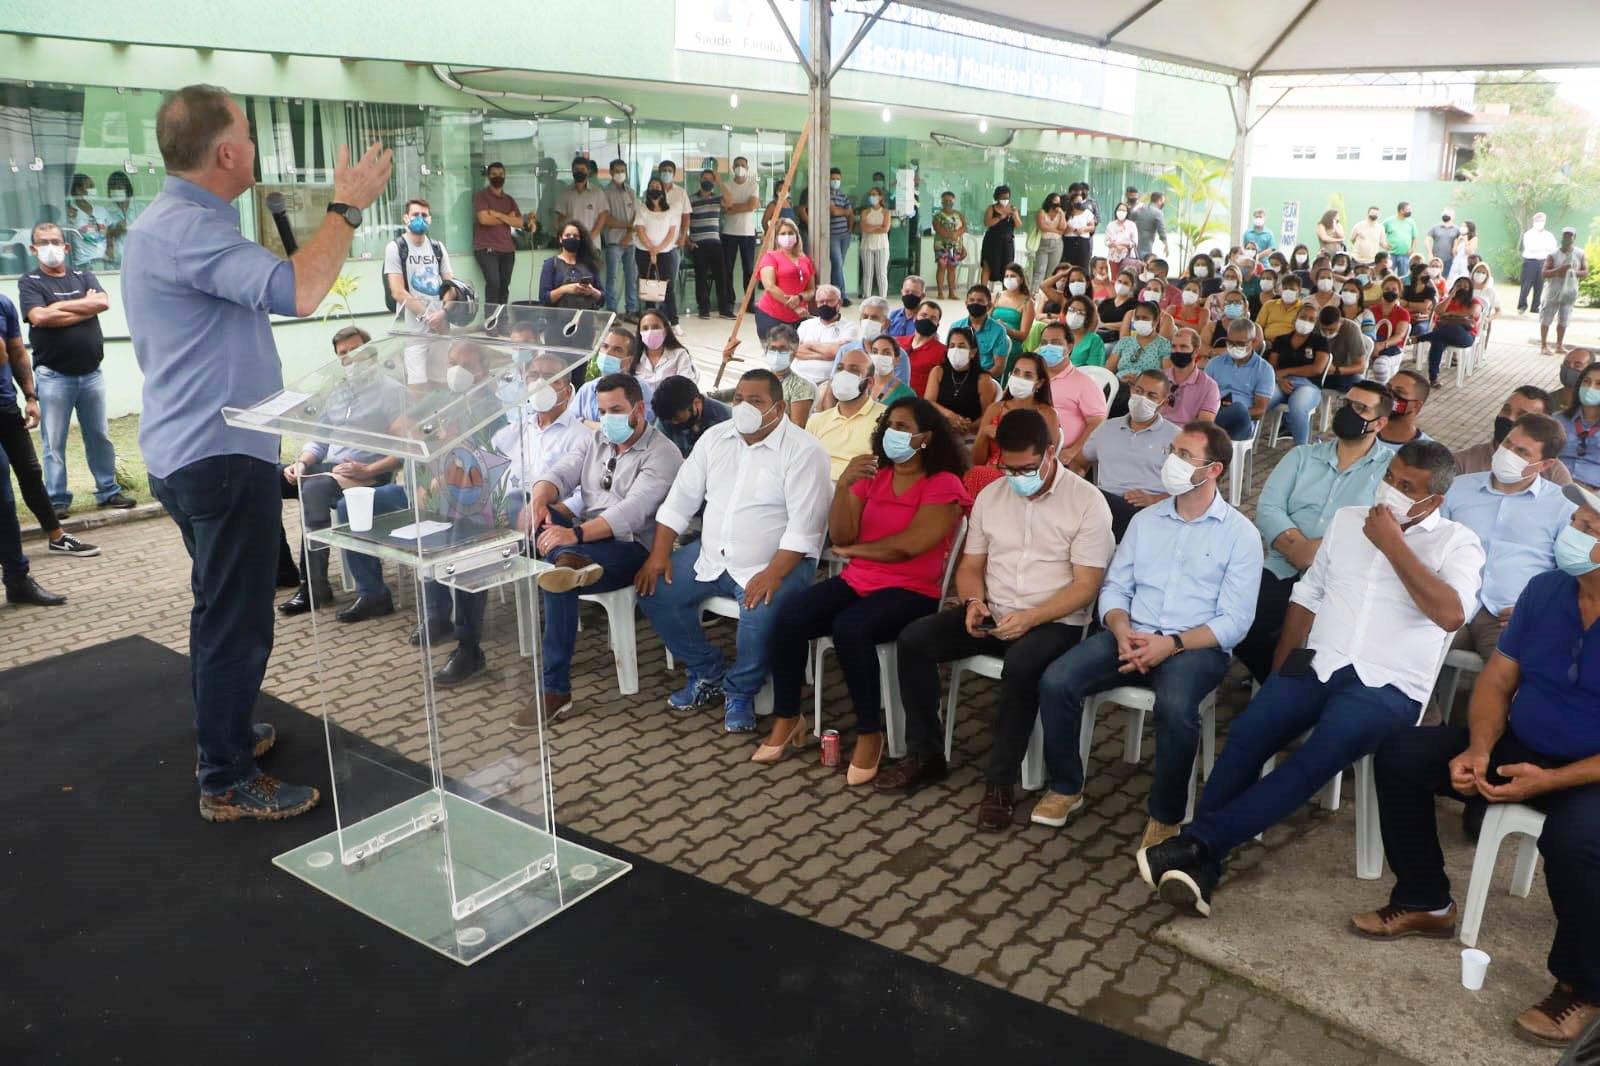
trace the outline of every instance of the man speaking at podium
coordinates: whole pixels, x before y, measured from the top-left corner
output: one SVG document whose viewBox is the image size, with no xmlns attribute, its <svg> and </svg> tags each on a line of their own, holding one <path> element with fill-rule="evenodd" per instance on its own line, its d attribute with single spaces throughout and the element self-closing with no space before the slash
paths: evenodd
<svg viewBox="0 0 1600 1066">
<path fill-rule="evenodd" d="M 308 811 L 320 799 L 316 788 L 284 784 L 259 772 L 254 762 L 276 739 L 271 725 L 250 722 L 273 642 L 273 606 L 278 538 L 277 435 L 225 426 L 220 408 L 253 406 L 282 388 L 282 374 L 268 315 L 308 316 L 318 309 L 345 262 L 362 212 L 388 184 L 392 154 L 375 142 L 355 164 L 341 147 L 333 174 L 334 200 L 317 231 L 286 261 L 242 235 L 232 201 L 254 185 L 255 151 L 244 112 L 224 90 L 195 84 L 167 95 L 157 114 L 157 139 L 167 172 L 163 190 L 129 230 L 124 244 L 123 297 L 131 339 L 144 379 L 140 441 L 153 493 L 178 525 L 192 560 L 190 649 L 197 741 L 200 816 L 209 821 L 286 818 Z"/>
</svg>

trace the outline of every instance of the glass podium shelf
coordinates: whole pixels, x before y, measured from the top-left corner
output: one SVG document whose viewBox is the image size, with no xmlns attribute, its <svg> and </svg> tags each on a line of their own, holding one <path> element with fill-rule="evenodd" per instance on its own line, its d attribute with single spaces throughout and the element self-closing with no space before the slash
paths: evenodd
<svg viewBox="0 0 1600 1066">
<path fill-rule="evenodd" d="M 430 790 L 344 829 L 345 840 L 390 838 L 387 844 L 364 858 L 340 861 L 340 833 L 335 831 L 276 857 L 273 864 L 387 927 L 466 966 L 477 961 L 630 871 L 632 865 L 554 836 L 524 822 L 447 791 Z M 515 868 L 507 868 L 506 855 L 517 856 Z"/>
<path fill-rule="evenodd" d="M 502 566 L 519 557 L 525 536 L 513 528 L 494 526 L 484 527 L 452 520 L 447 516 L 406 509 L 373 516 L 372 530 L 356 532 L 345 523 L 305 533 L 310 542 L 374 557 L 411 568 L 427 568 L 432 579 L 456 586 L 453 576 L 492 565 Z M 534 576 L 547 567 L 540 563 L 517 576 Z M 524 563 L 535 563 L 523 557 Z"/>
</svg>

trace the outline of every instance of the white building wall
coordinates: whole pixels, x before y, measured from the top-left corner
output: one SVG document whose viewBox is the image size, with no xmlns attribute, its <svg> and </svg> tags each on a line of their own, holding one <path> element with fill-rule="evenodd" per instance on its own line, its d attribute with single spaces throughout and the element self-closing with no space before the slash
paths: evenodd
<svg viewBox="0 0 1600 1066">
<path fill-rule="evenodd" d="M 1407 108 L 1386 109 L 1314 108 L 1280 106 L 1266 115 L 1255 129 L 1251 162 L 1252 173 L 1265 177 L 1383 180 L 1414 180 L 1420 177 L 1436 177 L 1443 132 L 1431 134 L 1431 143 L 1416 144 L 1419 130 L 1442 130 L 1442 122 L 1429 123 L 1421 119 L 1439 114 Z"/>
</svg>

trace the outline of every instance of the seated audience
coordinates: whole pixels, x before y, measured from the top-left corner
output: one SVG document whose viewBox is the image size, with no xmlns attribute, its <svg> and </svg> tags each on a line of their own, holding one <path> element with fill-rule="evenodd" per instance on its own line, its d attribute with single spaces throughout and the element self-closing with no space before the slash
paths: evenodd
<svg viewBox="0 0 1600 1066">
<path fill-rule="evenodd" d="M 1412 729 L 1431 690 L 1450 634 L 1461 626 L 1477 596 L 1483 553 L 1470 529 L 1444 518 L 1438 510 L 1455 474 L 1449 450 L 1433 441 L 1405 446 L 1389 463 L 1377 505 L 1344 507 L 1335 514 L 1312 567 L 1296 586 L 1268 680 L 1231 728 L 1199 802 L 1195 820 L 1173 839 L 1140 850 L 1137 857 L 1141 877 L 1167 901 L 1203 916 L 1210 915 L 1213 892 L 1231 852 L 1295 811 L 1349 764 L 1377 750 L 1386 738 Z M 1309 730 L 1309 737 L 1263 776 L 1264 764 Z"/>
<path fill-rule="evenodd" d="M 1470 527 L 1478 536 L 1486 557 L 1478 601 L 1453 645 L 1477 652 L 1486 661 L 1491 657 L 1518 598 L 1533 576 L 1555 568 L 1555 542 L 1577 508 L 1546 475 L 1564 444 L 1565 434 L 1558 422 L 1544 414 L 1530 414 L 1517 421 L 1494 454 L 1489 471 L 1458 476 L 1447 494 L 1442 511 L 1445 517 Z"/>
<path fill-rule="evenodd" d="M 1250 322 L 1240 320 L 1229 324 L 1226 354 L 1209 359 L 1204 371 L 1217 385 L 1220 405 L 1214 420 L 1233 440 L 1249 440 L 1254 436 L 1256 422 L 1264 416 L 1277 388 L 1273 368 L 1254 349 L 1254 327 Z"/>
<path fill-rule="evenodd" d="M 834 360 L 841 347 L 857 339 L 860 333 L 858 324 L 844 321 L 841 311 L 842 295 L 837 285 L 818 285 L 815 296 L 815 312 L 798 323 L 795 340 L 791 346 L 793 367 L 799 377 L 814 385 L 820 385 L 831 376 Z M 766 342 L 770 349 L 772 339 L 769 332 Z"/>
<path fill-rule="evenodd" d="M 1546 815 L 1538 846 L 1557 926 L 1547 965 L 1556 983 L 1549 995 L 1517 1016 L 1516 1027 L 1532 1041 L 1553 1045 L 1571 1043 L 1600 1013 L 1600 820 L 1600 641 L 1584 639 L 1600 617 L 1600 497 L 1575 485 L 1564 490 L 1579 509 L 1557 539 L 1557 570 L 1534 577 L 1520 596 L 1496 650 L 1473 687 L 1469 725 L 1401 730 L 1378 749 L 1374 762 L 1383 844 L 1396 882 L 1386 905 L 1351 919 L 1357 933 L 1377 941 L 1417 936 L 1454 939 L 1458 916 L 1439 841 L 1436 796 L 1529 804 Z"/>
<path fill-rule="evenodd" d="M 1046 324 L 1038 354 L 1047 369 L 1051 401 L 1055 409 L 1061 435 L 1061 452 L 1057 459 L 1065 465 L 1069 465 L 1077 456 L 1088 436 L 1107 417 L 1108 405 L 1103 388 L 1086 374 L 1078 370 L 1067 357 L 1068 334 L 1065 325 L 1058 321 Z"/>
<path fill-rule="evenodd" d="M 1052 403 L 1048 373 L 1043 359 L 1036 353 L 1021 353 L 1014 359 L 1011 372 L 1006 379 L 1005 394 L 988 408 L 981 416 L 972 447 L 972 465 L 966 476 L 967 487 L 974 497 L 989 484 L 1002 476 L 999 450 L 995 444 L 995 435 L 999 424 L 1005 415 L 1016 410 L 1034 410 L 1046 420 L 1052 446 L 1059 445 L 1060 431 L 1057 415 Z"/>
<path fill-rule="evenodd" d="M 1168 359 L 1167 375 L 1172 385 L 1172 395 L 1162 413 L 1166 419 L 1180 426 L 1192 421 L 1214 421 L 1220 406 L 1220 394 L 1216 381 L 1203 371 L 1203 363 L 1198 360 L 1200 337 L 1193 329 L 1177 330 L 1172 339 L 1172 351 Z"/>
<path fill-rule="evenodd" d="M 998 367 L 1004 367 L 1013 349 L 1013 340 L 1005 322 L 997 315 L 987 286 L 981 284 L 970 287 L 966 295 L 966 316 L 955 321 L 951 328 L 966 328 L 976 337 L 979 367 L 987 373 Z M 1006 278 L 1020 280 L 1020 267 L 1014 265 L 1007 267 Z M 1032 310 L 1030 305 L 1026 315 L 1031 329 Z M 1027 337 L 1024 330 L 1020 336 Z"/>
<path fill-rule="evenodd" d="M 1550 394 L 1550 413 L 1554 414 L 1567 409 L 1574 402 L 1579 379 L 1583 371 L 1596 359 L 1589 348 L 1575 347 L 1569 349 L 1561 358 L 1561 364 L 1558 373 L 1561 388 Z"/>
<path fill-rule="evenodd" d="M 900 295 L 901 307 L 894 309 L 888 318 L 886 327 L 883 331 L 896 340 L 913 335 L 915 331 L 914 323 L 916 311 L 925 299 L 925 281 L 920 275 L 909 275 L 903 280 Z M 862 340 L 871 340 L 864 334 Z"/>
<path fill-rule="evenodd" d="M 1262 306 L 1255 318 L 1265 339 L 1269 344 L 1284 334 L 1291 332 L 1301 309 L 1301 283 L 1296 275 L 1289 273 L 1279 283 L 1276 298 L 1267 300 L 1264 295 Z"/>
<path fill-rule="evenodd" d="M 647 309 L 640 313 L 638 327 L 641 354 L 634 368 L 634 377 L 653 390 L 664 379 L 671 376 L 683 376 L 694 380 L 697 375 L 693 357 L 676 335 L 664 314 L 656 309 Z"/>
<path fill-rule="evenodd" d="M 847 785 L 865 785 L 876 776 L 883 749 L 884 695 L 880 690 L 877 645 L 896 641 L 910 622 L 938 611 L 945 567 L 961 517 L 972 502 L 960 480 L 966 466 L 965 448 L 935 406 L 926 400 L 908 398 L 892 403 L 874 435 L 871 451 L 855 456 L 835 485 L 828 522 L 832 551 L 847 560 L 841 573 L 789 596 L 777 613 L 776 629 L 783 637 L 771 645 L 774 720 L 770 734 L 752 757 L 754 762 L 775 763 L 790 746 L 799 748 L 808 735 L 800 701 L 813 639 L 830 635 L 855 710 L 857 735 L 847 772 Z"/>
<path fill-rule="evenodd" d="M 631 584 L 649 552 L 645 541 L 655 535 L 654 517 L 684 459 L 676 446 L 645 419 L 643 393 L 638 381 L 629 375 L 617 374 L 600 379 L 595 390 L 601 413 L 601 430 L 583 436 L 578 445 L 546 467 L 519 510 L 516 523 L 551 569 L 539 574 L 538 583 L 543 592 L 542 685 L 544 712 L 557 722 L 568 716 L 572 709 L 571 664 L 578 634 L 578 591 L 608 592 Z M 536 728 L 539 720 L 531 702 L 514 717 L 513 728 Z M 581 507 L 569 514 L 553 509 L 556 502 L 581 491 Z"/>
<path fill-rule="evenodd" d="M 1417 424 L 1431 390 L 1423 374 L 1413 369 L 1405 369 L 1394 374 L 1387 386 L 1394 399 L 1394 410 L 1378 437 L 1378 445 L 1394 452 L 1409 442 L 1432 440 Z"/>
<path fill-rule="evenodd" d="M 918 308 L 913 322 L 914 334 L 898 341 L 899 348 L 909 356 L 911 367 L 909 386 L 914 395 L 922 395 L 925 390 L 928 376 L 932 369 L 943 361 L 945 345 L 937 336 L 942 313 L 940 305 L 933 301 L 924 301 Z"/>
<path fill-rule="evenodd" d="M 999 394 L 999 385 L 991 375 L 977 365 L 978 341 L 970 327 L 954 326 L 947 333 L 945 361 L 931 370 L 923 398 L 933 403 L 963 438 L 973 434 L 984 411 L 995 403 Z"/>
<path fill-rule="evenodd" d="M 830 458 L 830 480 L 836 482 L 853 459 L 870 451 L 872 442 L 885 406 L 874 398 L 867 384 L 874 376 L 872 360 L 864 349 L 857 347 L 844 352 L 840 366 L 828 385 L 823 386 L 823 399 L 828 402 L 809 418 L 804 428 L 822 443 Z M 908 392 L 895 399 L 905 399 Z"/>
<path fill-rule="evenodd" d="M 1412 323 L 1411 314 L 1401 299 L 1403 289 L 1400 278 L 1388 274 L 1379 281 L 1379 299 L 1372 310 L 1375 321 L 1375 349 L 1369 368 L 1369 375 L 1374 380 L 1385 383 L 1393 377 L 1403 358 L 1404 346 L 1410 338 Z"/>
<path fill-rule="evenodd" d="M 1267 357 L 1274 371 L 1276 390 L 1268 410 L 1285 405 L 1283 420 L 1295 444 L 1304 445 L 1310 440 L 1311 418 L 1320 405 L 1322 394 L 1320 384 L 1330 365 L 1331 357 L 1327 341 L 1317 329 L 1317 310 L 1305 304 L 1297 312 L 1291 330 L 1270 341 Z"/>
<path fill-rule="evenodd" d="M 1367 340 L 1363 335 L 1358 323 L 1343 316 L 1339 308 L 1330 306 L 1318 310 L 1317 327 L 1331 354 L 1331 365 L 1323 381 L 1323 388 L 1343 392 L 1358 381 L 1364 380 L 1369 357 Z"/>
<path fill-rule="evenodd" d="M 1593 439 L 1600 428 L 1600 363 L 1591 363 L 1582 370 L 1575 386 L 1570 389 L 1571 400 L 1565 410 L 1555 416 L 1567 434 L 1561 457 L 1572 473 L 1575 482 L 1592 489 L 1600 486 L 1600 441 Z"/>
<path fill-rule="evenodd" d="M 1139 283 L 1134 271 L 1125 269 L 1117 274 L 1111 295 L 1099 300 L 1096 310 L 1103 343 L 1115 343 L 1119 338 L 1119 328 L 1125 317 L 1132 312 L 1139 299 L 1135 294 Z"/>
<path fill-rule="evenodd" d="M 622 372 L 637 378 L 642 345 L 637 336 L 624 326 L 613 325 L 602 337 L 594 365 L 598 372 L 597 377 L 582 383 L 575 396 L 574 405 L 578 416 L 591 430 L 599 428 L 600 416 L 594 390 L 599 378 Z M 655 414 L 650 408 L 654 385 L 646 381 L 640 381 L 644 393 L 648 420 L 654 422 Z M 651 312 L 641 312 L 641 321 Z"/>
<path fill-rule="evenodd" d="M 1437 388 L 1445 348 L 1469 349 L 1474 345 L 1479 329 L 1484 302 L 1475 296 L 1470 278 L 1461 277 L 1450 287 L 1448 299 L 1439 293 L 1441 301 L 1433 317 L 1433 324 L 1428 336 L 1428 383 Z"/>
<path fill-rule="evenodd" d="M 1267 677 L 1279 642 L 1287 606 L 1296 583 L 1312 566 L 1332 517 L 1343 507 L 1371 507 L 1394 453 L 1377 445 L 1377 438 L 1392 410 L 1393 398 L 1386 388 L 1371 381 L 1354 385 L 1339 402 L 1333 418 L 1334 440 L 1292 448 L 1270 473 L 1257 501 L 1256 522 L 1267 552 L 1253 620 L 1244 639 L 1240 641 L 1234 653 L 1259 683 Z"/>
<path fill-rule="evenodd" d="M 1493 457 L 1516 422 L 1528 414 L 1555 415 L 1556 407 L 1548 393 L 1534 385 L 1523 385 L 1515 389 L 1503 404 L 1494 421 L 1491 440 L 1463 449 L 1453 450 L 1458 474 L 1477 473 L 1490 470 Z M 1572 482 L 1572 474 L 1558 457 L 1541 476 L 1562 488 Z"/>
<path fill-rule="evenodd" d="M 729 419 L 731 412 L 726 404 L 701 394 L 694 380 L 686 376 L 671 376 L 658 383 L 651 403 L 657 426 L 685 457 L 691 452 L 695 444 L 708 429 Z"/>
<path fill-rule="evenodd" d="M 939 710 L 941 691 L 938 664 L 982 653 L 1003 659 L 997 722 L 976 819 L 980 830 L 1001 830 L 1013 824 L 1015 785 L 1039 709 L 1039 682 L 1046 668 L 1080 639 L 1113 549 L 1109 513 L 1097 491 L 1060 464 L 1048 421 L 1036 411 L 1024 409 L 1005 413 L 994 439 L 1006 481 L 989 484 L 974 501 L 966 542 L 954 579 L 958 606 L 910 623 L 898 639 L 898 678 L 906 722 L 907 758 L 883 769 L 875 784 L 880 791 L 909 790 L 943 779 L 947 772 Z"/>
<path fill-rule="evenodd" d="M 1141 372 L 1133 381 L 1127 414 L 1109 419 L 1093 431 L 1073 466 L 1074 472 L 1086 477 L 1091 463 L 1096 469 L 1094 481 L 1106 499 L 1112 515 L 1114 538 L 1120 541 L 1136 512 L 1168 497 L 1162 483 L 1162 467 L 1180 428 L 1159 415 L 1172 389 L 1162 370 L 1152 369 Z"/>
<path fill-rule="evenodd" d="M 1078 740 L 1085 698 L 1114 687 L 1132 684 L 1153 688 L 1157 751 L 1142 847 L 1150 847 L 1176 834 L 1183 818 L 1201 730 L 1200 702 L 1217 687 L 1226 672 L 1232 648 L 1249 628 L 1264 558 L 1260 539 L 1246 517 L 1229 505 L 1218 487 L 1232 458 L 1231 440 L 1217 424 L 1196 422 L 1183 426 L 1163 467 L 1163 486 L 1172 496 L 1136 514 L 1114 556 L 1098 602 L 1103 627 L 1047 668 L 1039 691 L 1048 789 L 1030 815 L 1035 823 L 1059 827 L 1083 804 L 1084 766 Z"/>
<path fill-rule="evenodd" d="M 636 579 L 640 606 L 665 645 L 688 670 L 687 684 L 668 698 L 670 708 L 686 711 L 707 707 L 725 694 L 724 725 L 729 733 L 755 730 L 754 701 L 769 672 L 768 649 L 776 616 L 785 599 L 813 583 L 832 489 L 827 454 L 818 440 L 786 418 L 782 382 L 768 370 L 750 370 L 739 380 L 731 420 L 709 430 L 684 462 L 658 514 L 653 546 Z M 718 595 L 740 602 L 736 659 L 730 668 L 702 631 L 700 604 Z M 674 550 L 675 540 L 703 508 L 702 539 Z"/>
</svg>

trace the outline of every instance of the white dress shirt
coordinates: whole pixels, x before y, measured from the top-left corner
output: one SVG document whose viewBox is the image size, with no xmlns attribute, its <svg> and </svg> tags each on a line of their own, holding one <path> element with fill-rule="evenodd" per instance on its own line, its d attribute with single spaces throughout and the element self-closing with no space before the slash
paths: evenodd
<svg viewBox="0 0 1600 1066">
<path fill-rule="evenodd" d="M 548 426 L 541 428 L 531 406 L 524 404 L 520 409 L 520 421 L 514 421 L 497 431 L 490 440 L 495 451 L 512 460 L 504 473 L 506 493 L 529 490 L 561 456 L 581 448 L 590 431 L 577 417 L 576 403 L 570 402 Z M 562 502 L 575 514 L 583 513 L 582 488 L 575 488 L 574 492 Z"/>
<path fill-rule="evenodd" d="M 742 587 L 770 564 L 776 551 L 791 550 L 813 558 L 819 556 L 833 492 L 828 453 L 816 438 L 784 417 L 763 441 L 751 446 L 737 433 L 731 420 L 708 428 L 680 469 L 656 520 L 681 534 L 704 504 L 701 546 L 694 577 L 701 582 L 712 582 L 725 571 Z"/>
<path fill-rule="evenodd" d="M 1363 684 L 1376 689 L 1390 684 L 1420 705 L 1428 699 L 1447 643 L 1451 638 L 1418 608 L 1388 560 L 1368 539 L 1363 529 L 1370 507 L 1354 506 L 1338 509 L 1330 523 L 1311 567 L 1297 584 L 1290 599 L 1316 615 L 1306 644 L 1316 652 L 1312 667 L 1324 683 L 1339 669 L 1352 664 Z M 1478 537 L 1468 526 L 1446 519 L 1436 511 L 1403 532 L 1408 547 L 1457 594 L 1465 619 L 1475 613 L 1485 556 Z"/>
<path fill-rule="evenodd" d="M 801 320 L 796 329 L 800 343 L 839 344 L 842 352 L 843 345 L 856 340 L 859 335 L 859 322 L 846 321 L 841 314 L 833 323 L 826 323 L 814 316 Z M 807 357 L 794 357 L 791 361 L 791 368 L 802 377 L 818 385 L 830 381 L 838 354 L 834 359 L 819 359 Z"/>
</svg>

